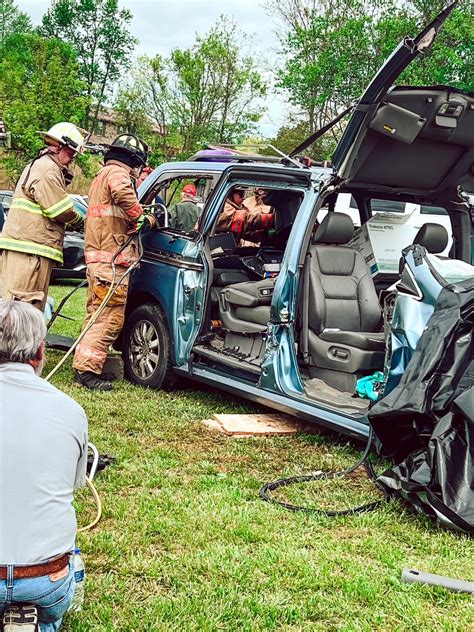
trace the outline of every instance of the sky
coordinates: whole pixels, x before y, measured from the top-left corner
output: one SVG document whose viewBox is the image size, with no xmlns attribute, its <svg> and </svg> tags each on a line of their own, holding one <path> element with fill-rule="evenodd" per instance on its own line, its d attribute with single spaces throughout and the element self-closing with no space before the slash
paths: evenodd
<svg viewBox="0 0 474 632">
<path fill-rule="evenodd" d="M 278 56 L 275 51 L 277 43 L 274 32 L 277 25 L 273 19 L 267 15 L 259 0 L 119 0 L 120 6 L 129 8 L 134 15 L 131 27 L 132 34 L 139 39 L 137 54 L 159 55 L 168 55 L 172 49 L 187 47 L 192 44 L 196 33 L 203 35 L 213 26 L 219 16 L 223 14 L 234 19 L 246 36 L 241 43 L 242 47 L 256 58 L 261 72 L 267 79 L 271 79 L 271 70 L 278 62 Z M 259 132 L 266 137 L 274 136 L 278 128 L 285 123 L 285 112 L 288 108 L 283 97 L 276 95 L 271 86 L 265 104 L 267 110 L 259 125 Z M 34 24 L 40 23 L 42 17 L 51 4 L 50 0 L 16 0 L 17 6 L 23 11 L 29 14 Z"/>
</svg>

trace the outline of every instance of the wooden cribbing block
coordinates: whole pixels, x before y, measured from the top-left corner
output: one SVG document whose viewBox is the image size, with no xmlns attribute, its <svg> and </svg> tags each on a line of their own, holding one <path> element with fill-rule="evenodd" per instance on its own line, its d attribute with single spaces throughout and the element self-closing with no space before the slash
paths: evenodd
<svg viewBox="0 0 474 632">
<path fill-rule="evenodd" d="M 311 432 L 315 429 L 309 424 L 295 417 L 288 415 L 275 413 L 277 414 L 215 414 L 212 419 L 202 421 L 207 427 L 221 432 L 230 436 L 241 437 L 280 435 L 291 435 L 301 432 Z"/>
</svg>

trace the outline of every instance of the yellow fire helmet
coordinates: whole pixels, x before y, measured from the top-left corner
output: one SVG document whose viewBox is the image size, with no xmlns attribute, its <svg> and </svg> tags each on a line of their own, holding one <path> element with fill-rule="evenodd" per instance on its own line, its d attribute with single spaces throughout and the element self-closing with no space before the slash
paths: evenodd
<svg viewBox="0 0 474 632">
<path fill-rule="evenodd" d="M 52 126 L 47 132 L 39 131 L 38 133 L 43 136 L 46 143 L 52 145 L 63 145 L 69 147 L 77 153 L 82 153 L 85 143 L 85 139 L 79 130 L 74 124 L 66 122 L 61 122 Z"/>
</svg>

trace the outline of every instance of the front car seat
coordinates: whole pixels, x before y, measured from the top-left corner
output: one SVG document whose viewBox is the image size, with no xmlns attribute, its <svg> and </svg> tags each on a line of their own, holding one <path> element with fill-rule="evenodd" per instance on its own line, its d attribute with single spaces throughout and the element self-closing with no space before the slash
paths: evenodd
<svg viewBox="0 0 474 632">
<path fill-rule="evenodd" d="M 330 385 L 341 390 L 353 392 L 357 378 L 365 372 L 383 369 L 385 350 L 384 334 L 381 330 L 381 311 L 373 281 L 368 268 L 361 254 L 346 244 L 353 238 L 354 230 L 351 218 L 343 213 L 329 212 L 315 232 L 309 251 L 305 273 L 309 275 L 307 304 L 308 348 L 308 359 L 310 375 L 322 379 Z"/>
<path fill-rule="evenodd" d="M 270 308 L 276 277 L 258 281 L 233 284 L 226 287 L 220 292 L 219 301 L 219 315 L 223 328 L 232 332 L 247 333 L 258 333 L 265 332 L 270 318 Z"/>
</svg>

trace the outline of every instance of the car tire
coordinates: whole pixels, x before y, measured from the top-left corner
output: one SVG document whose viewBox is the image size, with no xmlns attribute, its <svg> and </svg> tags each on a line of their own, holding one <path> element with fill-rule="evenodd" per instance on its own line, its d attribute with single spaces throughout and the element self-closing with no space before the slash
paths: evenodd
<svg viewBox="0 0 474 632">
<path fill-rule="evenodd" d="M 171 348 L 170 337 L 164 314 L 159 305 L 148 303 L 134 309 L 127 317 L 123 336 L 122 351 L 125 377 L 132 382 L 146 387 L 158 389 L 169 389 L 173 387 L 176 380 L 171 361 Z"/>
</svg>

